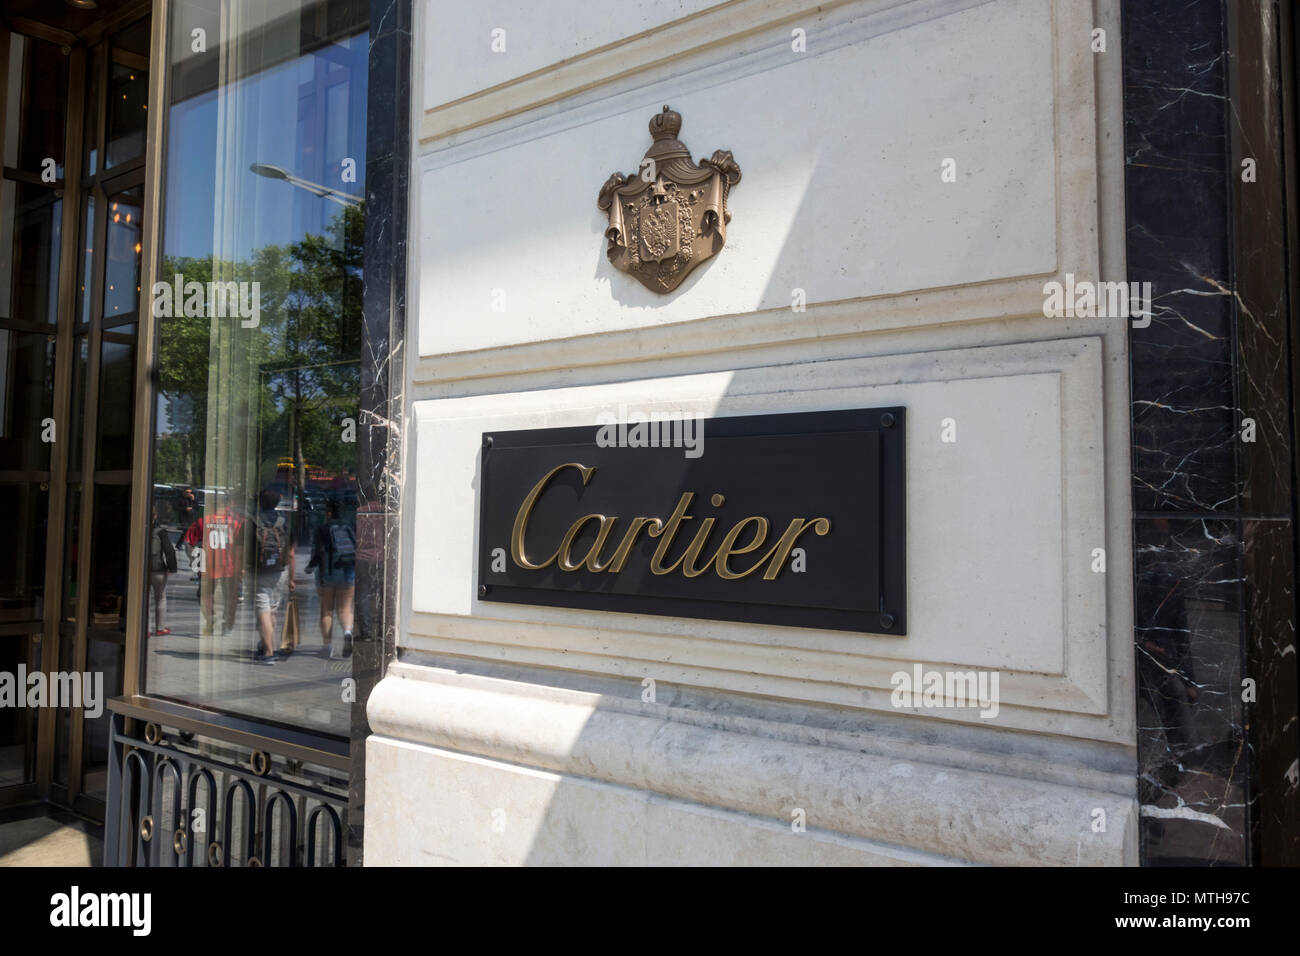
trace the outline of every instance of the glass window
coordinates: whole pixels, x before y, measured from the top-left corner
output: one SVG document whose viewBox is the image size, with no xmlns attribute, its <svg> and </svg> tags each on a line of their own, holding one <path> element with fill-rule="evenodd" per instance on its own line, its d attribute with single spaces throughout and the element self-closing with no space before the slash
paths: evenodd
<svg viewBox="0 0 1300 956">
<path fill-rule="evenodd" d="M 130 517 L 130 485 L 97 484 L 94 489 L 93 518 L 91 533 L 91 599 L 89 629 L 103 631 L 125 631 L 125 626 Z"/>
<path fill-rule="evenodd" d="M 0 707 L 0 792 L 7 787 L 35 781 L 36 749 L 35 745 L 37 725 L 40 712 L 36 707 Z M 15 675 L 23 669 L 28 673 L 41 669 L 41 643 L 38 636 L 28 635 L 0 636 L 0 673 Z"/>
<path fill-rule="evenodd" d="M 110 64 L 107 112 L 107 140 L 105 162 L 106 170 L 143 155 L 147 121 L 148 74 L 136 67 L 114 62 Z"/>
<path fill-rule="evenodd" d="M 68 447 L 68 469 L 70 473 L 80 472 L 82 467 L 84 424 L 86 405 L 86 394 L 89 360 L 89 337 L 86 333 L 74 337 L 72 368 L 72 388 L 67 431 Z"/>
<path fill-rule="evenodd" d="M 97 470 L 122 470 L 131 468 L 132 429 L 133 425 L 135 349 L 134 336 L 105 332 L 101 344 L 100 389 L 98 412 Z"/>
<path fill-rule="evenodd" d="M 150 53 L 151 31 L 151 21 L 147 17 L 136 21 L 114 35 L 112 39 L 112 45 L 115 50 L 129 53 L 139 57 L 147 58 Z"/>
<path fill-rule="evenodd" d="M 104 705 L 96 717 L 84 709 L 80 711 L 83 722 L 83 766 L 82 791 L 92 797 L 102 800 L 106 798 L 111 711 Z M 124 656 L 124 645 L 119 641 L 90 639 L 87 643 L 87 659 L 85 672 L 92 675 L 103 674 L 103 695 L 107 698 L 122 687 Z"/>
<path fill-rule="evenodd" d="M 5 135 L 4 166 L 15 167 L 25 172 L 39 174 L 46 159 L 54 159 L 55 176 L 62 180 L 65 143 L 64 125 L 68 100 L 68 60 L 62 49 L 53 43 L 12 33 L 9 37 L 9 76 L 22 78 L 8 85 L 4 115 L 17 124 L 17 136 Z"/>
<path fill-rule="evenodd" d="M 79 545 L 80 529 L 81 502 L 82 490 L 79 486 L 70 484 L 67 491 L 66 515 L 64 529 L 64 568 L 62 610 L 62 622 L 70 625 L 75 623 L 77 614 Z M 66 657 L 61 656 L 60 661 L 68 661 Z"/>
<path fill-rule="evenodd" d="M 85 205 L 86 210 L 82 236 L 82 256 L 78 286 L 78 298 L 80 302 L 79 321 L 84 324 L 90 322 L 91 301 L 92 297 L 88 289 L 92 281 L 95 202 L 94 193 L 87 193 Z"/>
<path fill-rule="evenodd" d="M 43 483 L 0 483 L 0 515 L 4 515 L 8 532 L 4 548 L 0 548 L 0 621 L 39 620 L 43 615 L 48 490 Z"/>
<path fill-rule="evenodd" d="M 142 234 L 140 206 L 142 187 L 134 187 L 109 199 L 107 231 L 103 313 L 105 325 L 135 312 L 139 293 L 141 245 Z"/>
<path fill-rule="evenodd" d="M 5 180 L 0 182 L 0 258 L 0 317 L 26 322 L 53 324 L 57 322 L 57 293 L 61 232 L 62 202 L 57 191 L 48 187 Z"/>
<path fill-rule="evenodd" d="M 147 300 L 156 321 L 159 389 L 153 447 L 154 518 L 150 533 L 149 616 L 144 679 L 145 692 L 273 722 L 347 735 L 351 706 L 343 701 L 339 682 L 349 675 L 354 570 L 365 136 L 366 4 L 328 1 L 269 17 L 261 0 L 173 2 L 159 274 Z M 191 53 L 191 30 L 208 29 L 209 52 Z M 212 29 L 220 10 L 222 30 Z"/>
<path fill-rule="evenodd" d="M 0 328 L 0 470 L 46 471 L 49 466 L 51 442 L 66 439 L 52 417 L 55 344 L 47 334 L 17 332 Z"/>
</svg>

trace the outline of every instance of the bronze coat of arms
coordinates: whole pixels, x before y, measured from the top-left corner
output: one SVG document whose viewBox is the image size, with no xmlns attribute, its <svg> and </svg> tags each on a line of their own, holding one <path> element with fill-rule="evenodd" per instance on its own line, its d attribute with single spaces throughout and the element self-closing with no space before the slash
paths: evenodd
<svg viewBox="0 0 1300 956">
<path fill-rule="evenodd" d="M 658 294 L 673 291 L 695 267 L 715 255 L 724 246 L 726 226 L 731 217 L 726 205 L 730 188 L 740 181 L 740 169 L 729 150 L 718 150 L 709 158 L 693 164 L 687 149 L 677 138 L 682 122 L 681 115 L 666 107 L 648 123 L 653 142 L 643 158 L 640 171 L 629 176 L 614 172 L 600 190 L 597 206 L 609 215 L 607 256 L 612 264 Z"/>
</svg>

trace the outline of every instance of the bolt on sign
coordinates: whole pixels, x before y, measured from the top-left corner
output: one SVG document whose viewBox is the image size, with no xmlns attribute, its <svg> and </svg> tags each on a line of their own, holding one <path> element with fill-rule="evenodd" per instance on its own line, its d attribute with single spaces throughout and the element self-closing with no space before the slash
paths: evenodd
<svg viewBox="0 0 1300 956">
<path fill-rule="evenodd" d="M 891 634 L 906 634 L 905 416 L 903 407 L 700 419 L 702 454 L 687 455 L 663 422 L 638 422 L 629 427 L 604 425 L 484 433 L 480 464 L 479 598 L 489 601 Z M 634 440 L 648 432 L 661 441 Z"/>
</svg>

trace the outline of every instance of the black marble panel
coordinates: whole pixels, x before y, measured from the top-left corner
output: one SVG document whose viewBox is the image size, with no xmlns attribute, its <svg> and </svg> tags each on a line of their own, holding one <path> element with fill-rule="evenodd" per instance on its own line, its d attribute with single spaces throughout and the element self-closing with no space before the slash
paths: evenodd
<svg viewBox="0 0 1300 956">
<path fill-rule="evenodd" d="M 1227 144 L 1225 39 L 1221 0 L 1197 0 L 1191 3 L 1127 3 L 1123 6 L 1127 243 L 1129 281 L 1151 282 L 1153 317 L 1150 327 L 1131 329 L 1134 506 L 1137 511 L 1230 512 L 1236 509 L 1236 431 L 1229 242 L 1229 189 L 1224 167 Z"/>
<path fill-rule="evenodd" d="M 396 583 L 399 577 L 398 516 L 400 505 L 400 446 L 406 312 L 407 193 L 410 133 L 411 0 L 372 0 L 370 14 L 371 33 L 368 68 L 365 252 L 363 271 L 363 342 L 355 638 L 352 668 L 357 691 L 352 713 L 347 853 L 349 865 L 362 864 L 365 800 L 365 741 L 370 732 L 365 710 L 370 693 L 395 655 Z"/>
<path fill-rule="evenodd" d="M 1152 282 L 1153 321 L 1130 332 L 1139 780 L 1141 858 L 1145 864 L 1238 865 L 1300 861 L 1300 825 L 1297 821 L 1296 578 L 1293 365 L 1294 332 L 1288 324 L 1285 198 L 1283 191 L 1276 6 L 1264 0 L 1155 0 L 1123 4 L 1128 280 Z M 1242 157 L 1256 161 L 1256 175 L 1242 177 Z"/>
<path fill-rule="evenodd" d="M 1143 861 L 1149 865 L 1197 863 L 1244 864 L 1247 860 L 1245 800 L 1248 792 L 1245 717 L 1240 690 L 1243 662 L 1241 639 L 1241 566 L 1238 524 L 1235 520 L 1155 517 L 1135 521 L 1135 638 L 1138 676 L 1139 798 L 1143 806 L 1140 832 Z"/>
<path fill-rule="evenodd" d="M 1243 562 L 1246 616 L 1251 625 L 1246 648 L 1246 676 L 1250 683 L 1240 690 L 1251 699 L 1246 705 L 1252 756 L 1251 840 L 1256 850 L 1256 862 L 1265 865 L 1295 865 L 1300 858 L 1300 777 L 1297 773 L 1297 736 L 1296 583 L 1296 563 L 1292 521 L 1279 519 L 1244 521 Z"/>
</svg>

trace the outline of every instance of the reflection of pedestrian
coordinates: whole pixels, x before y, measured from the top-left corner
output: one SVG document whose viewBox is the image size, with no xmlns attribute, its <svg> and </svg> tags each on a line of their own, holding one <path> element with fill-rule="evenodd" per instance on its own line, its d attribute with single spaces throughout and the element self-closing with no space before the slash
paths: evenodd
<svg viewBox="0 0 1300 956">
<path fill-rule="evenodd" d="M 234 627 L 241 579 L 243 570 L 243 540 L 244 519 L 233 511 L 228 502 L 224 502 L 217 513 L 208 515 L 196 521 L 186 530 L 183 541 L 199 550 L 198 572 L 206 578 L 206 587 L 200 586 L 203 612 L 210 627 L 214 622 L 215 589 L 220 586 L 223 592 L 224 630 L 229 631 Z"/>
<path fill-rule="evenodd" d="M 177 520 L 180 527 L 188 529 L 195 519 L 197 506 L 194 491 L 187 486 L 182 491 L 176 507 L 177 513 Z M 196 582 L 200 580 L 198 571 L 194 571 L 192 580 Z M 187 547 L 187 557 L 189 557 L 189 552 Z M 191 557 L 191 565 L 194 562 Z"/>
<path fill-rule="evenodd" d="M 352 527 L 340 517 L 340 506 L 337 498 L 330 498 L 327 504 L 327 520 L 316 532 L 313 543 L 312 556 L 306 570 L 315 569 L 320 601 L 320 628 L 324 647 L 328 654 L 332 643 L 333 616 L 336 609 L 343 632 L 342 658 L 350 657 L 353 649 L 353 603 L 355 583 L 356 538 Z M 331 652 L 330 659 L 336 659 Z"/>
<path fill-rule="evenodd" d="M 155 630 L 147 633 L 162 636 L 172 633 L 171 629 L 165 626 L 166 604 L 166 589 L 168 575 L 177 571 L 177 562 L 175 550 L 169 539 L 168 530 L 159 523 L 156 504 L 152 510 L 152 520 L 150 540 L 150 586 L 154 607 L 154 620 Z"/>
<path fill-rule="evenodd" d="M 289 591 L 295 590 L 293 540 L 288 520 L 276 509 L 280 499 L 279 492 L 268 486 L 259 496 L 260 509 L 255 521 L 256 534 L 255 609 L 258 619 L 260 643 L 254 651 L 255 662 L 261 664 L 275 664 L 273 640 L 276 613 L 280 607 L 286 575 Z"/>
</svg>

